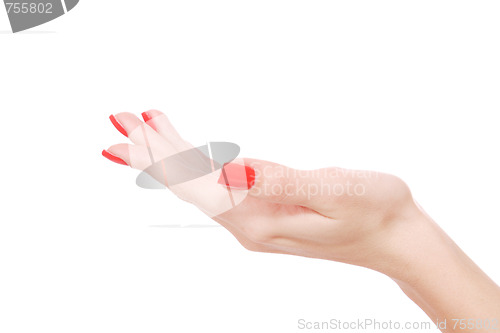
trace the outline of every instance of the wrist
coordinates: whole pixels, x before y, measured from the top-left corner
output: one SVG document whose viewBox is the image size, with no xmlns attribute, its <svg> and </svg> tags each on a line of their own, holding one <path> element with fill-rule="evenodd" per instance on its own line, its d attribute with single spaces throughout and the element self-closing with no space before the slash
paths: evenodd
<svg viewBox="0 0 500 333">
<path fill-rule="evenodd" d="M 391 236 L 393 239 L 392 246 L 394 250 L 390 257 L 392 262 L 385 269 L 384 273 L 395 280 L 400 281 L 411 286 L 415 286 L 424 281 L 431 278 L 434 274 L 438 274 L 451 265 L 455 266 L 459 266 L 466 261 L 467 257 L 446 233 L 424 212 L 420 210 L 404 222 L 394 226 L 393 232 Z"/>
<path fill-rule="evenodd" d="M 444 320 L 450 322 L 454 319 L 493 319 L 500 320 L 500 289 L 452 240 L 426 213 L 419 209 L 421 213 L 416 215 L 412 222 L 407 224 L 405 230 L 400 230 L 395 234 L 399 244 L 397 254 L 392 256 L 394 267 L 385 266 L 382 272 L 392 278 L 410 298 L 426 312 L 430 319 L 436 322 Z M 456 330 L 446 330 L 446 332 L 453 332 Z M 484 332 L 476 329 L 475 332 Z"/>
<path fill-rule="evenodd" d="M 413 202 L 402 209 L 389 220 L 382 223 L 384 229 L 380 238 L 376 240 L 378 247 L 374 256 L 374 260 L 370 261 L 368 265 L 362 265 L 378 271 L 397 281 L 402 281 L 410 284 L 416 282 L 424 271 L 432 270 L 434 265 L 433 260 L 443 260 L 441 258 L 454 252 L 454 243 L 444 232 L 417 204 Z"/>
</svg>

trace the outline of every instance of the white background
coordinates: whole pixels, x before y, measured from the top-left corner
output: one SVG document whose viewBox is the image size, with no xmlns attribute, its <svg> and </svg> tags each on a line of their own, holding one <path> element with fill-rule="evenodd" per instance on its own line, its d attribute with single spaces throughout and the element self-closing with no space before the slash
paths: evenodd
<svg viewBox="0 0 500 333">
<path fill-rule="evenodd" d="M 247 252 L 224 228 L 161 228 L 153 225 L 212 223 L 203 214 L 165 191 L 146 191 L 135 186 L 136 171 L 109 162 L 100 155 L 102 149 L 125 140 L 106 118 L 111 114 L 126 111 L 137 113 L 153 108 L 162 109 L 185 137 L 197 146 L 209 141 L 232 141 L 242 146 L 242 156 L 271 160 L 299 168 L 315 168 L 333 165 L 391 172 L 406 180 L 420 204 L 493 279 L 500 282 L 498 255 L 500 164 L 498 156 L 500 96 L 500 3 L 496 1 L 184 1 L 83 1 L 65 16 L 24 33 L 10 34 L 6 12 L 0 9 L 1 210 L 0 217 L 0 332 L 107 332 L 298 332 L 297 320 L 323 321 L 335 318 L 345 321 L 360 318 L 399 321 L 429 321 L 425 314 L 404 295 L 393 281 L 378 273 L 345 264 L 287 256 Z"/>
</svg>

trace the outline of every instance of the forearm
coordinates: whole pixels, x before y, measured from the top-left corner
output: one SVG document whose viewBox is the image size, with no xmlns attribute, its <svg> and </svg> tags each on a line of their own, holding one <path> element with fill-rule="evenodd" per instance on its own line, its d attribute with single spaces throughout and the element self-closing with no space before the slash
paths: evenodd
<svg viewBox="0 0 500 333">
<path fill-rule="evenodd" d="M 428 217 L 423 215 L 417 226 L 403 237 L 407 247 L 403 252 L 400 260 L 406 262 L 402 270 L 394 270 L 388 275 L 393 278 L 407 295 L 426 312 L 430 319 L 439 324 L 442 332 L 500 332 L 500 288 L 454 243 L 448 235 Z"/>
</svg>

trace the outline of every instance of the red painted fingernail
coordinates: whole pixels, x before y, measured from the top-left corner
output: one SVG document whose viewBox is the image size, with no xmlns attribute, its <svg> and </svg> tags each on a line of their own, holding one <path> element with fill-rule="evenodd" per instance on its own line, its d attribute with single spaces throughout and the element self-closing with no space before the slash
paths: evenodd
<svg viewBox="0 0 500 333">
<path fill-rule="evenodd" d="M 141 114 L 144 120 L 144 122 L 147 122 L 152 119 L 152 117 L 149 112 L 144 112 Z"/>
<path fill-rule="evenodd" d="M 106 150 L 103 150 L 102 153 L 103 156 L 113 162 L 124 165 L 128 165 L 124 160 L 112 154 Z"/>
<path fill-rule="evenodd" d="M 219 178 L 218 183 L 232 189 L 243 190 L 247 190 L 253 187 L 255 183 L 255 170 L 249 166 L 245 166 L 233 163 L 229 163 L 224 166 L 222 170 L 221 176 Z"/>
<path fill-rule="evenodd" d="M 128 134 L 124 128 L 117 120 L 114 115 L 110 115 L 109 118 L 110 120 L 117 130 L 125 136 L 128 137 Z"/>
<path fill-rule="evenodd" d="M 150 114 L 149 112 L 144 112 L 141 114 L 143 118 L 145 123 L 146 123 L 152 128 L 156 131 L 157 130 L 153 122 L 147 122 L 153 118 Z"/>
</svg>

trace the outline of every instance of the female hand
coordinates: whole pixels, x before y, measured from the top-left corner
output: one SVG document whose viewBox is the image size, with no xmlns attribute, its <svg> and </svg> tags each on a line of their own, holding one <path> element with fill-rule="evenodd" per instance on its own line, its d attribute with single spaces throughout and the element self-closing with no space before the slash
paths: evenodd
<svg viewBox="0 0 500 333">
<path fill-rule="evenodd" d="M 192 203 L 231 232 L 243 246 L 252 251 L 284 253 L 340 261 L 384 271 L 386 263 L 396 261 L 397 233 L 404 229 L 409 230 L 422 214 L 417 207 L 406 184 L 395 176 L 369 171 L 349 170 L 334 167 L 309 171 L 297 170 L 270 162 L 245 158 L 234 161 L 224 167 L 224 175 L 221 169 L 202 177 L 169 187 L 168 180 L 175 170 L 165 171 L 161 166 L 161 161 L 180 152 L 189 150 L 194 147 L 180 136 L 163 113 L 153 110 L 143 113 L 145 124 L 131 113 L 121 113 L 110 117 L 118 129 L 132 141 L 134 145 L 120 144 L 109 147 L 108 152 L 120 158 L 128 165 L 139 170 L 145 170 L 183 199 Z"/>
<path fill-rule="evenodd" d="M 500 319 L 500 290 L 453 242 L 414 201 L 407 185 L 400 179 L 392 175 L 369 171 L 351 170 L 334 167 L 308 171 L 293 169 L 271 162 L 246 158 L 238 159 L 207 175 L 179 184 L 169 185 L 172 174 L 183 171 L 165 167 L 164 160 L 194 147 L 179 135 L 163 113 L 152 110 L 143 113 L 144 123 L 131 113 L 121 113 L 110 117 L 116 128 L 131 140 L 133 144 L 119 144 L 110 147 L 103 155 L 115 161 L 147 172 L 182 199 L 192 203 L 231 232 L 244 247 L 252 251 L 288 254 L 325 259 L 363 266 L 384 273 L 396 281 L 407 295 L 411 298 L 434 320 L 444 319 L 486 317 Z M 461 306 L 462 297 L 467 297 L 471 305 Z M 467 285 L 462 295 L 455 291 Z M 481 332 L 489 330 L 475 328 L 470 331 Z M 449 327 L 442 331 L 455 332 Z M 207 158 L 200 152 L 201 159 Z M 179 164 L 178 169 L 187 167 Z"/>
</svg>

